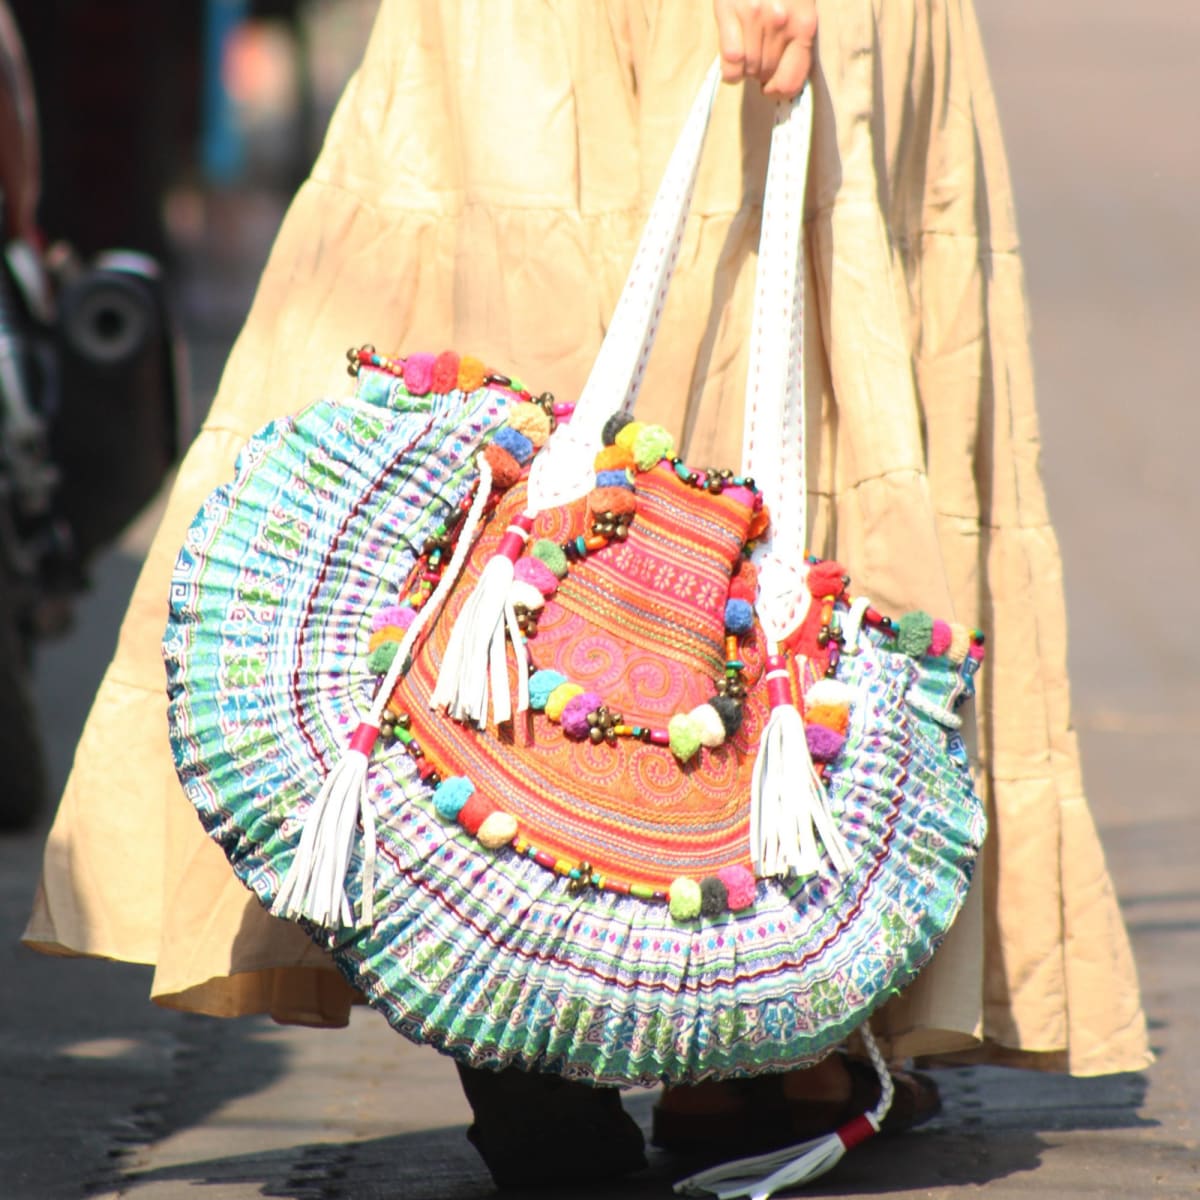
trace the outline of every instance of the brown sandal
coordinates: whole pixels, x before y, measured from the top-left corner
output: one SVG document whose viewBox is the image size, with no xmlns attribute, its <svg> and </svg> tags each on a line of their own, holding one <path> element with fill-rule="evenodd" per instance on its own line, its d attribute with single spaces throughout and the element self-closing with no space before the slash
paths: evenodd
<svg viewBox="0 0 1200 1200">
<path fill-rule="evenodd" d="M 714 1160 L 733 1159 L 762 1153 L 825 1135 L 872 1108 L 879 1100 L 880 1084 L 871 1063 L 841 1055 L 850 1079 L 850 1095 L 845 1102 L 792 1099 L 783 1094 L 783 1075 L 774 1074 L 712 1086 L 721 1106 L 719 1111 L 686 1111 L 672 1101 L 670 1089 L 654 1109 L 652 1143 L 662 1149 L 684 1156 Z M 918 1072 L 892 1071 L 895 1096 L 879 1133 L 886 1135 L 900 1134 L 932 1118 L 942 1109 L 939 1091 L 933 1078 Z"/>
</svg>

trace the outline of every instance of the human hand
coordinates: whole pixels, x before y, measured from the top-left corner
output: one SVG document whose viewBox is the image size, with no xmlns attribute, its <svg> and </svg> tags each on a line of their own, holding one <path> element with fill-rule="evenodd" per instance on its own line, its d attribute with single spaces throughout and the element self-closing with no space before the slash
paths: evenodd
<svg viewBox="0 0 1200 1200">
<path fill-rule="evenodd" d="M 816 0 L 713 0 L 718 31 L 723 80 L 733 83 L 753 78 L 759 81 L 765 95 L 777 98 L 790 99 L 801 90 L 809 75 L 817 26 Z"/>
</svg>

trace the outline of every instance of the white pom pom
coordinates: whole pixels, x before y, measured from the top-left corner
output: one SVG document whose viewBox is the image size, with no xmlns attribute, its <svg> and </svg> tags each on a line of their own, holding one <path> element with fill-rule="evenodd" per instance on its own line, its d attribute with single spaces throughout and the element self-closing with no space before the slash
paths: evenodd
<svg viewBox="0 0 1200 1200">
<path fill-rule="evenodd" d="M 718 712 L 710 704 L 703 704 L 692 710 L 688 715 L 697 728 L 701 745 L 708 748 L 714 748 L 723 744 L 726 738 L 725 726 Z"/>
</svg>

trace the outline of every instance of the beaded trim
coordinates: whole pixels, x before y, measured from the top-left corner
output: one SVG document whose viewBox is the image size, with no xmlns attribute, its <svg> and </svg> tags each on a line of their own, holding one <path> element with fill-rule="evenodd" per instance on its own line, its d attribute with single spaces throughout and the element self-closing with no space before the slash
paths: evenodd
<svg viewBox="0 0 1200 1200">
<path fill-rule="evenodd" d="M 677 456 L 669 431 L 617 414 L 604 426 L 603 448 L 595 461 L 597 487 L 588 498 L 591 531 L 561 545 L 544 539 L 534 542 L 514 566 L 514 609 L 523 638 L 536 638 L 538 614 L 573 565 L 626 538 L 637 511 L 635 473 L 668 464 L 682 482 L 713 495 L 735 486 L 753 494 L 754 513 L 746 550 L 765 531 L 769 518 L 753 480 L 728 471 L 691 469 Z M 745 909 L 754 903 L 757 881 L 747 868 L 733 865 L 699 881 L 681 876 L 665 891 L 598 873 L 588 861 L 573 862 L 542 851 L 520 832 L 517 819 L 480 794 L 465 776 L 443 779 L 425 756 L 405 707 L 401 681 L 389 699 L 380 733 L 410 754 L 421 780 L 433 789 L 433 805 L 443 820 L 454 821 L 492 851 L 507 847 L 567 880 L 573 891 L 596 889 L 667 904 L 678 921 Z M 670 748 L 680 763 L 690 760 L 702 746 L 718 746 L 740 728 L 746 688 L 738 639 L 753 630 L 757 574 L 747 556 L 733 576 L 726 608 L 726 663 L 711 700 L 688 713 L 675 713 L 665 729 L 629 724 L 598 697 L 553 671 L 530 668 L 530 707 L 563 726 L 565 735 L 613 745 L 620 736 Z M 420 395 L 495 386 L 510 390 L 517 402 L 483 451 L 493 471 L 492 509 L 501 493 L 520 478 L 559 420 L 568 418 L 574 406 L 557 403 L 549 392 L 536 397 L 517 380 L 486 369 L 479 360 L 448 353 L 389 358 L 366 346 L 349 352 L 351 374 L 366 366 L 400 377 L 409 393 Z M 840 565 L 809 556 L 808 587 L 817 605 L 770 666 L 779 687 L 793 691 L 792 662 L 803 656 L 821 676 L 803 693 L 802 711 L 811 758 L 824 779 L 845 746 L 853 693 L 835 677 L 845 640 L 835 605 L 850 603 L 849 578 Z M 472 499 L 468 494 L 455 517 L 435 530 L 400 593 L 400 599 L 374 616 L 368 643 L 369 666 L 376 674 L 385 675 L 408 626 L 435 589 Z M 936 620 L 917 610 L 895 622 L 868 606 L 863 622 L 895 639 L 895 649 L 914 657 L 983 658 L 984 637 L 979 631 Z"/>
</svg>

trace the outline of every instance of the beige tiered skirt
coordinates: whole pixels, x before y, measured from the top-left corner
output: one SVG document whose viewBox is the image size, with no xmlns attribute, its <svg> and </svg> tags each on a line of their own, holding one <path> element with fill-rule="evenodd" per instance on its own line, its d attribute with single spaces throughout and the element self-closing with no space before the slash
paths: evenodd
<svg viewBox="0 0 1200 1200">
<path fill-rule="evenodd" d="M 265 1011 L 287 1022 L 344 1023 L 354 994 L 300 930 L 269 917 L 236 879 L 183 797 L 170 762 L 161 653 L 168 577 L 186 526 L 208 492 L 230 476 L 238 448 L 258 426 L 319 396 L 347 392 L 344 352 L 352 345 L 470 352 L 564 398 L 576 395 L 599 343 L 666 156 L 716 45 L 707 0 L 384 0 L 365 62 L 343 98 L 317 166 L 290 209 L 208 420 L 184 464 L 87 726 L 46 852 L 44 878 L 26 940 L 40 949 L 155 963 L 155 1000 L 218 1015 Z M 1018 243 L 996 116 L 970 0 L 842 0 L 820 6 L 813 161 L 806 210 L 809 250 L 807 349 L 815 551 L 848 563 L 859 589 L 893 612 L 917 606 L 989 631 L 979 710 L 980 780 L 993 820 L 983 869 L 960 921 L 926 973 L 878 1021 L 897 1054 L 957 1051 L 1088 1074 L 1141 1068 L 1149 1060 L 1133 962 L 1081 783 L 1070 719 L 1059 555 L 1044 503 Z M 739 449 L 748 316 L 770 109 L 754 87 L 722 89 L 678 272 L 638 412 L 679 432 L 689 462 L 735 465 Z"/>
</svg>

